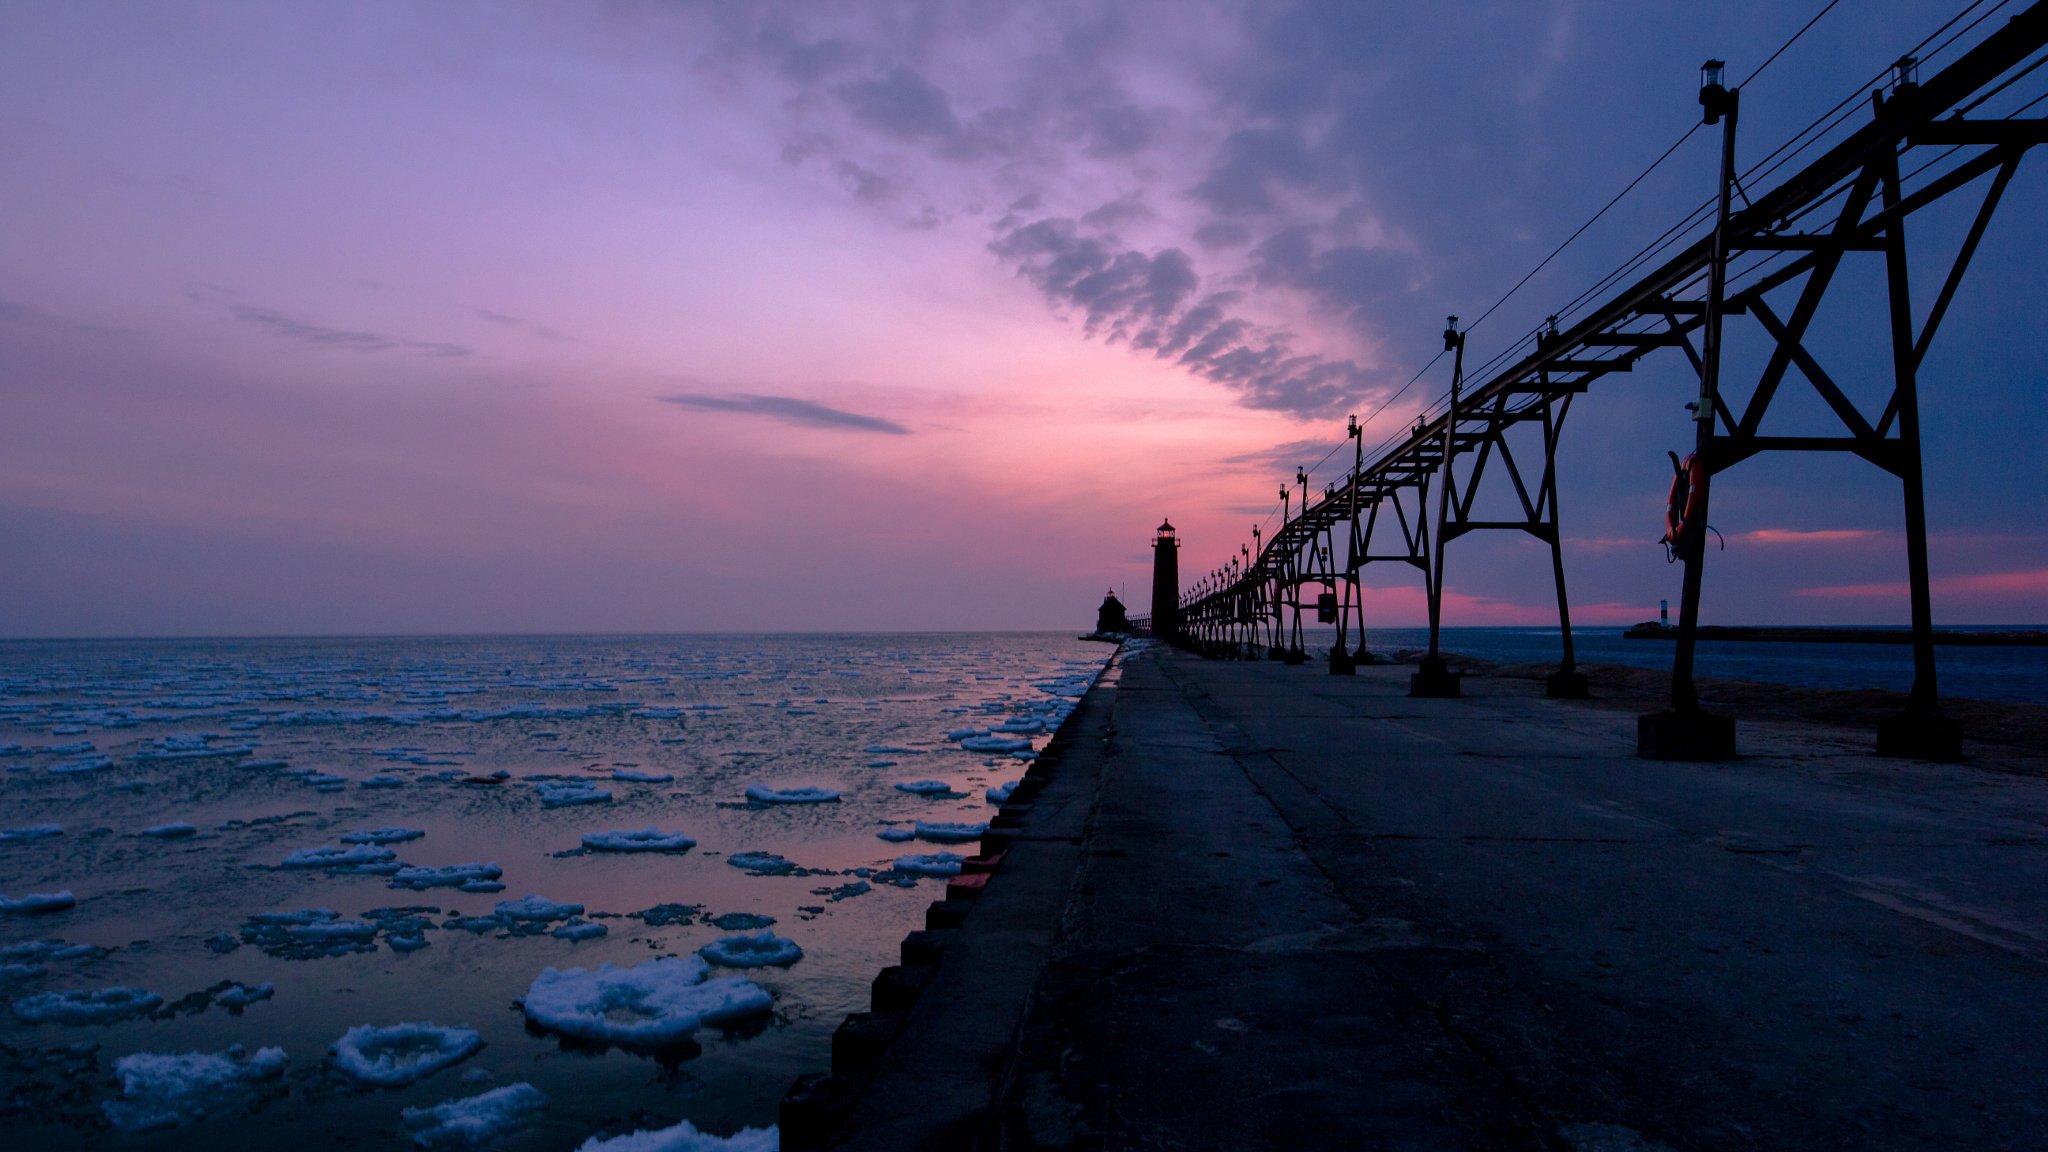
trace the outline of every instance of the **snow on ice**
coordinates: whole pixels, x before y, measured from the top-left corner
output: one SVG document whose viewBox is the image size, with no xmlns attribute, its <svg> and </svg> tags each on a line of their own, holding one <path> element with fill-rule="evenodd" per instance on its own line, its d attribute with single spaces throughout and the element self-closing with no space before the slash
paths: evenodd
<svg viewBox="0 0 2048 1152">
<path fill-rule="evenodd" d="M 840 792 L 816 787 L 804 787 L 780 789 L 758 784 L 748 786 L 744 793 L 750 801 L 767 804 L 791 804 L 837 802 L 840 798 Z"/>
<path fill-rule="evenodd" d="M 703 1025 L 724 1022 L 767 1011 L 772 1002 L 767 992 L 748 980 L 736 978 L 708 980 L 709 967 L 701 958 L 693 957 L 664 957 L 623 969 L 606 963 L 595 970 L 547 968 L 534 980 L 521 1004 L 526 1016 L 537 1025 L 578 1039 L 655 1047 L 676 1044 L 688 1039 Z"/>
<path fill-rule="evenodd" d="M 525 1124 L 547 1106 L 547 1096 L 529 1083 L 523 1082 L 491 1090 L 478 1095 L 453 1099 L 425 1108 L 407 1107 L 401 1113 L 401 1118 L 416 1145 L 428 1148 L 450 1146 L 477 1146 Z"/>
<path fill-rule="evenodd" d="M 727 936 L 703 945 L 696 951 L 707 961 L 729 967 L 790 966 L 803 957 L 802 949 L 791 940 L 774 935 L 771 930 Z"/>
<path fill-rule="evenodd" d="M 963 842 L 979 839 L 987 830 L 987 823 L 927 821 L 915 821 L 915 833 L 918 838 L 938 842 Z"/>
<path fill-rule="evenodd" d="M 641 830 L 617 830 L 589 833 L 582 837 L 582 847 L 594 851 L 617 852 L 682 852 L 694 846 L 696 842 L 679 832 L 665 832 L 651 826 Z"/>
<path fill-rule="evenodd" d="M 432 1023 L 407 1022 L 385 1027 L 361 1025 L 349 1029 L 330 1049 L 336 1069 L 356 1080 L 386 1088 L 408 1085 L 467 1058 L 483 1046 L 480 1035 L 475 1030 L 439 1026 Z"/>
<path fill-rule="evenodd" d="M 778 1128 L 745 1128 L 729 1137 L 721 1137 L 701 1131 L 685 1119 L 669 1129 L 637 1130 L 629 1134 L 609 1138 L 591 1137 L 576 1152 L 776 1152 L 780 1147 Z"/>
<path fill-rule="evenodd" d="M 236 1106 L 246 1101 L 253 1086 L 281 1079 L 288 1060 L 283 1048 L 263 1047 L 252 1056 L 239 1044 L 219 1053 L 186 1052 L 180 1053 L 141 1052 L 116 1059 L 113 1069 L 122 1086 L 121 1098 L 104 1102 L 102 1109 L 113 1126 L 128 1133 L 175 1127 Z"/>
</svg>

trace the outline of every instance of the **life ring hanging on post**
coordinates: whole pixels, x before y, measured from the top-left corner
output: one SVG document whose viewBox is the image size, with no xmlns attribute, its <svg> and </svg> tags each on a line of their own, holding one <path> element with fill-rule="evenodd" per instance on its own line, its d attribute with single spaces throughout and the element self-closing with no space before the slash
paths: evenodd
<svg viewBox="0 0 2048 1152">
<path fill-rule="evenodd" d="M 1703 543 L 1705 531 L 1713 531 L 1725 551 L 1725 541 L 1716 530 L 1702 522 L 1701 496 L 1706 476 L 1705 469 L 1697 454 L 1690 454 L 1681 462 L 1676 453 L 1667 451 L 1674 469 L 1674 476 L 1668 492 L 1665 519 L 1665 533 L 1660 542 L 1666 548 L 1667 564 L 1687 557 L 1687 550 Z"/>
</svg>

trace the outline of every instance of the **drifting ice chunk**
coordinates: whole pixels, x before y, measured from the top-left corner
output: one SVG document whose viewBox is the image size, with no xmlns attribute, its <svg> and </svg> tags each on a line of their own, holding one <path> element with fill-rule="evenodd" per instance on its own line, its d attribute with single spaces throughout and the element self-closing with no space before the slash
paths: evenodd
<svg viewBox="0 0 2048 1152">
<path fill-rule="evenodd" d="M 238 1044 L 220 1053 L 138 1053 L 116 1059 L 113 1068 L 122 1085 L 122 1099 L 103 1102 L 103 1110 L 114 1127 L 131 1133 L 177 1126 L 243 1103 L 251 1085 L 280 1079 L 288 1062 L 284 1049 L 273 1047 L 260 1048 L 252 1057 Z"/>
<path fill-rule="evenodd" d="M 547 1106 L 547 1096 L 529 1083 L 524 1082 L 487 1091 L 479 1095 L 454 1099 L 426 1108 L 404 1108 L 401 1117 L 415 1144 L 427 1148 L 457 1145 L 476 1146 L 523 1125 Z"/>
<path fill-rule="evenodd" d="M 638 831 L 616 830 L 584 834 L 582 838 L 582 847 L 595 851 L 620 852 L 681 852 L 693 847 L 696 842 L 679 832 L 669 833 L 652 826 Z"/>
<path fill-rule="evenodd" d="M 628 782 L 667 783 L 673 782 L 674 778 L 673 774 L 665 773 L 652 773 L 622 769 L 614 769 L 611 778 L 616 781 Z"/>
<path fill-rule="evenodd" d="M 952 792 L 951 785 L 942 780 L 926 779 L 920 780 L 898 782 L 893 785 L 897 790 L 918 795 L 940 795 Z"/>
<path fill-rule="evenodd" d="M 887 827 L 880 830 L 876 835 L 887 842 L 904 842 L 914 839 L 916 834 L 914 828 L 902 827 Z"/>
<path fill-rule="evenodd" d="M 43 964 L 0 962 L 0 983 L 10 983 L 35 978 L 46 974 L 47 968 Z"/>
<path fill-rule="evenodd" d="M 836 802 L 841 798 L 837 791 L 813 787 L 778 789 L 758 784 L 747 787 L 745 794 L 748 799 L 759 803 L 778 804 L 790 804 Z"/>
<path fill-rule="evenodd" d="M 709 918 L 708 922 L 723 931 L 732 932 L 750 931 L 772 926 L 777 921 L 774 917 L 754 913 L 732 912 Z"/>
<path fill-rule="evenodd" d="M 343 843 L 352 844 L 386 845 L 394 843 L 406 842 L 424 837 L 426 833 L 422 830 L 395 826 L 388 826 L 372 829 L 367 829 L 345 834 L 339 838 Z"/>
<path fill-rule="evenodd" d="M 982 735 L 984 730 L 976 728 L 960 728 L 949 731 L 945 735 L 946 739 L 957 742 L 965 739 Z"/>
<path fill-rule="evenodd" d="M 916 837 L 937 842 L 963 842 L 979 839 L 987 830 L 987 823 L 941 822 L 916 821 L 915 825 Z"/>
<path fill-rule="evenodd" d="M 359 1081 L 386 1087 L 404 1086 L 465 1059 L 483 1046 L 479 1033 L 469 1029 L 442 1027 L 434 1024 L 409 1022 L 386 1027 L 359 1025 L 348 1030 L 330 1049 L 337 1070 Z"/>
<path fill-rule="evenodd" d="M 0 914 L 17 915 L 36 915 L 52 913 L 72 908 L 76 903 L 75 897 L 68 889 L 54 893 L 32 894 L 16 899 L 0 895 Z"/>
<path fill-rule="evenodd" d="M 1007 803 L 1018 785 L 1019 781 L 1012 780 L 991 786 L 986 789 L 985 796 L 990 803 L 1001 805 Z"/>
<path fill-rule="evenodd" d="M 238 1012 L 257 1002 L 273 998 L 275 990 L 273 984 L 267 982 L 253 987 L 237 983 L 232 985 L 214 997 L 215 1003 L 233 1012 Z"/>
<path fill-rule="evenodd" d="M 571 806 L 602 803 L 609 803 L 612 799 L 612 793 L 608 790 L 598 788 L 584 781 L 543 781 L 536 785 L 542 804 L 547 807 Z"/>
<path fill-rule="evenodd" d="M 343 868 L 379 864 L 393 860 L 396 854 L 390 849 L 372 844 L 360 844 L 345 848 L 325 846 L 294 852 L 283 860 L 279 867 L 290 869 Z"/>
<path fill-rule="evenodd" d="M 893 867 L 896 871 L 931 876 L 953 876 L 961 874 L 964 858 L 958 854 L 947 852 L 904 856 L 894 860 Z"/>
<path fill-rule="evenodd" d="M 104 1024 L 152 1012 L 163 1003 L 161 995 L 143 990 L 116 986 L 94 992 L 74 991 L 41 993 L 15 1000 L 12 1009 L 17 1018 L 29 1023 Z"/>
<path fill-rule="evenodd" d="M 54 745 L 43 745 L 41 751 L 46 754 L 57 755 L 76 755 L 95 751 L 95 743 L 88 740 Z"/>
<path fill-rule="evenodd" d="M 22 842 L 43 839 L 62 835 L 62 826 L 47 824 L 4 830 L 0 830 L 0 843 Z"/>
<path fill-rule="evenodd" d="M 611 1138 L 591 1137 L 576 1152 L 776 1152 L 780 1145 L 778 1128 L 745 1128 L 726 1138 L 702 1132 L 686 1120 L 669 1129 L 637 1130 L 632 1133 Z"/>
<path fill-rule="evenodd" d="M 756 875 L 785 875 L 793 873 L 797 866 L 791 861 L 777 854 L 751 851 L 732 854 L 727 859 L 728 864 Z"/>
<path fill-rule="evenodd" d="M 730 967 L 789 966 L 803 957 L 802 949 L 791 940 L 779 937 L 765 929 L 755 933 L 745 933 L 724 937 L 700 947 L 697 952 L 708 961 Z"/>
<path fill-rule="evenodd" d="M 502 882 L 490 879 L 477 878 L 466 881 L 460 885 L 458 890 L 466 893 L 479 894 L 486 894 L 499 892 L 504 890 L 505 886 Z"/>
<path fill-rule="evenodd" d="M 406 866 L 391 876 L 389 886 L 393 888 L 423 890 L 435 887 L 461 887 L 477 881 L 494 881 L 502 875 L 502 869 L 495 863 L 466 863 L 446 866 Z"/>
<path fill-rule="evenodd" d="M 562 920 L 581 915 L 584 910 L 584 905 L 571 903 L 559 903 L 537 895 L 530 895 L 520 900 L 498 902 L 495 907 L 495 914 L 502 919 L 545 923 L 557 920 Z"/>
<path fill-rule="evenodd" d="M 608 927 L 601 923 L 576 919 L 563 924 L 553 929 L 551 936 L 575 942 L 603 937 L 608 934 Z"/>
<path fill-rule="evenodd" d="M 655 1047 L 678 1044 L 693 1035 L 700 1027 L 767 1011 L 771 1005 L 769 994 L 748 980 L 734 978 L 708 981 L 709 967 L 700 957 L 662 958 L 624 969 L 606 963 L 595 970 L 547 968 L 533 981 L 522 1003 L 523 1012 L 537 1025 L 580 1039 Z"/>
<path fill-rule="evenodd" d="M 94 772 L 111 766 L 113 762 L 108 756 L 86 756 L 51 765 L 47 770 L 54 774 L 74 774 Z"/>
<path fill-rule="evenodd" d="M 991 735 L 966 738 L 958 743 L 962 749 L 973 752 L 1006 753 L 1030 749 L 1031 741 L 1027 738 Z"/>
<path fill-rule="evenodd" d="M 1019 717 L 1003 721 L 991 729 L 991 733 L 1038 734 L 1045 732 L 1045 723 L 1040 719 Z"/>
<path fill-rule="evenodd" d="M 178 821 L 146 828 L 139 833 L 140 836 L 167 840 L 194 836 L 197 832 L 197 827 L 188 822 Z"/>
</svg>

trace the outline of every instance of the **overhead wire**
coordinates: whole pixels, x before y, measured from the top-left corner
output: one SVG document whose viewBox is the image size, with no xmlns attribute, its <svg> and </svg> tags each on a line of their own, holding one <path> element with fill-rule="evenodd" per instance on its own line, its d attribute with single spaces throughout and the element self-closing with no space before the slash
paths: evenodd
<svg viewBox="0 0 2048 1152">
<path fill-rule="evenodd" d="M 1764 180 L 1827 137 L 1853 114 L 1872 84 L 1881 84 L 1891 69 L 1878 72 L 1740 174 L 1740 179 L 1754 183 Z M 1715 200 L 1709 198 L 1567 303 L 1556 317 L 1568 318 L 1615 282 L 1667 250 L 1711 212 Z M 1684 145 L 1702 125 L 1696 123 L 1464 329 L 1468 333 L 1480 325 Z M 1922 57 L 1922 50 L 1990 0 L 1975 0 L 1928 35 L 1901 58 L 1918 57 L 1921 62 L 1936 57 L 2013 1 L 1999 0 Z M 1737 91 L 1752 83 L 1841 2 L 1830 0 L 1736 86 Z M 1360 422 L 1361 433 L 1426 375 L 1447 353 L 1440 350 L 1395 392 L 1380 400 Z M 1972 111 L 2048 62 L 2045 54 L 1960 110 Z M 1787 222 L 1802 218 L 1845 193 L 1851 183 L 1848 179 L 1802 206 Z M 1484 376 L 1533 339 L 1533 334 L 1518 339 L 1471 374 Z M 1740 272 L 1744 278 L 1793 253 L 1768 252 Z M 1371 452 L 1377 457 L 1412 433 L 1395 432 L 1381 440 Z M 1312 476 L 1345 445 L 1341 440 L 1304 474 Z M 1953 146 L 1912 171 L 1916 176 L 1959 150 Z M 1449 398 L 1448 389 L 1424 407 L 1425 418 Z M 2011 118 L 2048 99 L 2046 93 L 2005 117 Z M 1263 529 L 1282 508 L 1278 501 L 1259 524 Z"/>
</svg>

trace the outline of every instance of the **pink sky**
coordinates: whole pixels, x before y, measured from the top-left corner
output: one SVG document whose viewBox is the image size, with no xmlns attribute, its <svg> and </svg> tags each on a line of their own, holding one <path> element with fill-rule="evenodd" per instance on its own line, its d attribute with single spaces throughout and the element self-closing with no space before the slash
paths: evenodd
<svg viewBox="0 0 2048 1152">
<path fill-rule="evenodd" d="M 22 3 L 0 13 L 0 265 L 0 526 L 16 543 L 0 585 L 0 634 L 1080 627 L 1109 584 L 1144 609 L 1149 529 L 1167 515 L 1182 529 L 1190 577 L 1236 550 L 1285 478 L 1339 442 L 1345 413 L 1367 408 L 1426 361 L 1438 316 L 1494 298 L 1690 115 L 1690 69 L 1703 44 L 1776 44 L 1791 19 L 1765 4 L 1651 29 L 1569 4 L 1515 12 L 1462 47 L 1429 40 L 1429 5 L 1394 6 L 1350 57 L 1298 61 L 1373 107 L 1371 166 L 1288 149 L 1350 130 L 1336 106 L 1276 111 L 1291 13 L 1230 4 L 782 7 Z M 1815 489 L 1764 474 L 1750 503 L 1728 502 L 1710 609 L 1721 620 L 1903 619 L 1903 600 L 1824 589 L 1882 587 L 1902 577 L 1895 486 L 1829 477 Z M 1667 371 L 1587 422 L 1564 492 L 1573 575 L 1586 622 L 1640 619 L 1676 586 L 1654 542 L 1682 378 Z M 1929 496 L 1957 544 L 1938 556 L 1945 621 L 2044 621 L 2042 585 L 1985 574 L 2039 570 L 2048 550 L 2031 514 L 1989 546 L 1978 472 L 1934 467 Z M 1548 622 L 1547 569 L 1532 547 L 1478 542 L 1452 559 L 1453 623 Z M 1455 49 L 1516 66 L 1443 84 L 1429 109 L 1409 107 L 1402 72 Z M 1838 28 L 1849 72 L 1923 21 L 1904 4 L 1867 27 Z M 1421 619 L 1405 573 L 1387 572 L 1383 624 Z M 1611 147 L 1556 125 L 1570 107 L 1616 119 Z M 2038 452 L 2040 417 L 2025 413 L 1995 451 Z M 2009 216 L 2040 207 L 2039 180 L 2015 185 Z M 2032 266 L 1989 262 L 1994 283 L 2027 285 Z M 1409 419 L 1434 386 L 1387 408 L 1382 429 Z M 1782 122 L 1812 102 L 1786 69 Z M 1577 163 L 1591 186 L 1557 187 L 1549 163 Z M 1519 198 L 1506 208 L 1473 172 L 1495 173 Z M 1601 77 L 1582 65 L 1620 51 L 1635 62 Z M 2041 364 L 2023 349 L 2001 362 L 2016 381 Z M 1809 58 L 1816 93 L 1840 77 Z"/>
</svg>

